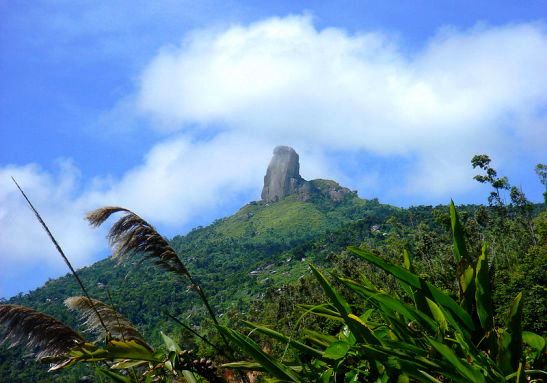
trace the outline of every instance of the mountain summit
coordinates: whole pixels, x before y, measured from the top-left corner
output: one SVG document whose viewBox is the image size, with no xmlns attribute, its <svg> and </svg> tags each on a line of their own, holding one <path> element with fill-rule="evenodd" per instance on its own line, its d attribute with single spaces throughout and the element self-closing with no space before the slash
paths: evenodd
<svg viewBox="0 0 547 383">
<path fill-rule="evenodd" d="M 273 150 L 273 155 L 264 178 L 264 184 L 261 195 L 262 201 L 267 203 L 279 201 L 290 195 L 297 195 L 299 200 L 303 201 L 307 201 L 314 195 L 322 195 L 335 202 L 341 201 L 345 196 L 352 193 L 350 190 L 341 186 L 336 182 L 328 180 L 317 180 L 307 181 L 300 176 L 299 156 L 294 149 L 288 146 L 278 146 Z"/>
<path fill-rule="evenodd" d="M 275 202 L 283 198 L 288 195 L 296 193 L 304 181 L 299 172 L 299 156 L 293 148 L 286 146 L 277 146 L 274 150 L 272 159 L 268 167 L 267 172 L 264 178 L 264 184 L 261 196 L 262 200 L 266 202 Z"/>
</svg>

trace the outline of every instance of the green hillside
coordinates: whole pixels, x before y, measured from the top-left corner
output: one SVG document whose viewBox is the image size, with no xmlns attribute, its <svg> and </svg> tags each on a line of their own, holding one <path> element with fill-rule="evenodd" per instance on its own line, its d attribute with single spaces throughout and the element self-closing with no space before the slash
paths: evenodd
<svg viewBox="0 0 547 383">
<path fill-rule="evenodd" d="M 371 222 L 381 222 L 400 209 L 371 200 L 360 199 L 355 193 L 348 193 L 341 201 L 333 201 L 321 192 L 321 188 L 339 186 L 335 181 L 313 180 L 318 190 L 308 200 L 303 201 L 293 194 L 276 203 L 251 202 L 229 217 L 217 220 L 211 226 L 196 228 L 184 236 L 176 236 L 171 240 L 171 244 L 193 275 L 199 280 L 206 290 L 212 303 L 221 315 L 231 310 L 245 311 L 256 297 L 272 286 L 279 285 L 295 280 L 306 271 L 306 264 L 298 250 L 304 244 L 311 244 L 330 232 L 335 232 L 348 223 L 365 218 Z M 173 277 L 146 263 L 139 265 L 132 263 L 118 264 L 109 258 L 77 271 L 92 295 L 100 300 L 109 301 L 108 291 L 114 304 L 120 312 L 136 324 L 146 337 L 154 341 L 159 340 L 159 330 L 170 331 L 176 327 L 162 311 L 167 310 L 170 314 L 186 318 L 189 324 L 200 325 L 205 316 L 196 296 Z M 29 293 L 12 298 L 7 302 L 28 306 L 52 315 L 74 327 L 78 326 L 76 319 L 63 305 L 64 298 L 82 294 L 72 276 L 68 275 L 49 281 L 43 286 Z M 46 369 L 27 357 L 13 364 L 14 358 L 21 359 L 17 351 L 4 349 L 0 354 L 0 377 L 8 377 L 11 382 L 24 381 L 31 373 L 37 381 L 50 381 L 55 375 L 43 373 Z"/>
<path fill-rule="evenodd" d="M 233 319 L 244 318 L 266 323 L 273 323 L 286 334 L 291 332 L 301 313 L 296 308 L 297 303 L 319 301 L 320 291 L 311 280 L 307 261 L 349 275 L 363 275 L 384 285 L 388 291 L 393 288 L 389 278 L 375 269 L 346 255 L 344 250 L 350 245 L 364 246 L 399 264 L 403 250 L 410 250 L 418 273 L 450 293 L 457 294 L 453 279 L 455 268 L 451 249 L 450 220 L 447 206 L 423 206 L 403 209 L 360 198 L 353 192 L 345 192 L 342 198 L 331 199 L 328 192 L 341 187 L 333 181 L 313 180 L 314 192 L 304 198 L 300 195 L 290 195 L 277 202 L 251 202 L 229 217 L 217 220 L 211 225 L 194 229 L 186 235 L 173 237 L 170 242 L 185 265 L 204 288 L 222 321 L 236 323 Z M 160 344 L 160 330 L 170 334 L 185 346 L 199 349 L 206 355 L 212 351 L 184 332 L 165 314 L 174 315 L 201 332 L 207 332 L 209 327 L 203 307 L 189 287 L 172 276 L 147 263 L 128 262 L 120 265 L 109 258 L 78 271 L 93 297 L 113 304 L 119 312 L 133 322 L 152 344 Z M 525 314 L 524 327 L 542 333 L 546 331 L 545 274 L 547 267 L 547 252 L 544 244 L 547 231 L 546 213 L 540 214 L 534 224 L 538 233 L 530 232 L 531 219 L 542 211 L 543 205 L 534 205 L 524 215 L 518 208 L 508 207 L 503 227 L 496 223 L 497 209 L 478 206 L 459 206 L 466 236 L 477 246 L 468 248 L 471 254 L 479 253 L 482 239 L 494 243 L 500 266 L 495 275 L 503 287 L 494 292 L 496 312 L 502 313 L 515 292 L 524 290 Z M 74 381 L 76 376 L 93 376 L 93 371 L 81 366 L 58 373 L 46 373 L 46 367 L 38 364 L 19 350 L 4 348 L 0 349 L 0 381 L 15 382 Z M 71 275 L 46 282 L 44 286 L 29 293 L 12 298 L 7 302 L 28 306 L 52 315 L 69 325 L 78 328 L 76 317 L 63 306 L 64 298 L 82 294 Z M 319 322 L 314 324 L 320 327 L 326 324 Z"/>
</svg>

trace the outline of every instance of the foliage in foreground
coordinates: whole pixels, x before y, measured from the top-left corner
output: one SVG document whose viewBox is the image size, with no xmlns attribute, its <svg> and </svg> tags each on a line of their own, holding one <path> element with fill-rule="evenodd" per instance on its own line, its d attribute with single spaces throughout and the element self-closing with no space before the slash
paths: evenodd
<svg viewBox="0 0 547 383">
<path fill-rule="evenodd" d="M 412 265 L 408 253 L 404 253 L 404 268 L 390 263 L 364 249 L 350 248 L 353 253 L 397 279 L 404 294 L 397 296 L 387 294 L 368 280 L 357 281 L 341 277 L 336 278 L 337 284 L 346 291 L 350 291 L 360 298 L 350 306 L 341 289 L 337 288 L 314 266 L 310 266 L 329 301 L 323 305 L 304 306 L 310 314 L 326 317 L 342 324 L 341 331 L 335 336 L 304 330 L 304 341 L 289 338 L 265 326 L 246 323 L 255 331 L 277 340 L 296 350 L 296 359 L 285 362 L 271 358 L 250 338 L 227 328 L 221 329 L 228 337 L 251 357 L 254 361 L 231 363 L 230 367 L 264 370 L 280 381 L 350 382 L 355 381 L 385 382 L 389 381 L 470 382 L 521 382 L 545 378 L 546 373 L 540 370 L 545 364 L 545 339 L 535 333 L 523 331 L 521 326 L 522 306 L 520 293 L 514 298 L 503 324 L 495 323 L 493 310 L 491 278 L 493 270 L 485 245 L 476 261 L 468 254 L 459 220 L 453 203 L 450 212 L 453 235 L 453 251 L 457 266 L 457 276 L 460 292 L 458 301 L 412 272 Z"/>
<path fill-rule="evenodd" d="M 359 281 L 341 277 L 336 278 L 336 288 L 317 267 L 309 266 L 329 300 L 323 304 L 303 307 L 309 314 L 321 316 L 340 323 L 341 329 L 337 335 L 303 330 L 303 339 L 289 338 L 268 327 L 246 322 L 254 331 L 281 342 L 296 351 L 294 360 L 274 359 L 251 338 L 217 323 L 213 310 L 209 310 L 222 339 L 230 341 L 223 346 L 215 345 L 229 362 L 221 368 L 259 371 L 277 381 L 304 382 L 308 381 L 329 382 L 363 381 L 378 382 L 396 381 L 465 382 L 522 382 L 544 377 L 545 338 L 531 332 L 522 331 L 521 320 L 522 314 L 521 293 L 515 297 L 503 323 L 495 323 L 491 281 L 493 266 L 485 246 L 477 260 L 468 253 L 461 224 L 453 203 L 450 212 L 459 294 L 458 300 L 415 274 L 408 253 L 404 253 L 404 267 L 390 263 L 362 248 L 349 248 L 354 254 L 394 277 L 398 282 L 403 293 L 398 296 L 387 293 L 368 280 Z M 211 361 L 194 357 L 191 352 L 182 349 L 170 338 L 162 333 L 164 348 L 154 350 L 130 323 L 108 305 L 87 296 L 67 298 L 67 306 L 80 313 L 86 325 L 101 336 L 93 343 L 51 317 L 17 305 L 0 305 L 0 321 L 7 329 L 5 334 L 12 342 L 38 348 L 40 359 L 53 364 L 51 370 L 66 368 L 78 363 L 97 363 L 99 373 L 110 380 L 123 382 L 224 381 L 221 370 Z M 120 208 L 104 208 L 89 216 L 91 223 L 96 225 L 105 221 L 111 214 L 121 211 L 126 214 L 111 228 L 110 238 L 116 254 L 131 256 L 140 253 L 167 271 L 191 280 L 194 288 L 208 306 L 205 295 L 169 246 L 150 225 L 133 213 Z M 252 361 L 234 362 L 233 351 L 242 350 Z M 344 296 L 350 292 L 355 297 L 351 301 Z"/>
</svg>

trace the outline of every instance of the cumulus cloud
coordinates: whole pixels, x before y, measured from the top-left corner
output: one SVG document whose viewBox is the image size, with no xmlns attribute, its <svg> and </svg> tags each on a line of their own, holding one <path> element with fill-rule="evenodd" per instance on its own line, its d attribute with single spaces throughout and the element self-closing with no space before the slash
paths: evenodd
<svg viewBox="0 0 547 383">
<path fill-rule="evenodd" d="M 0 246 L 2 250 L 2 256 L 0 260 L 0 267 L 13 262 L 29 265 L 36 261 L 35 254 L 42 254 L 39 261 L 49 265 L 60 265 L 64 262 L 55 255 L 55 250 L 51 245 L 47 245 L 49 240 L 46 234 L 38 223 L 11 179 L 12 175 L 22 187 L 46 220 L 56 224 L 50 229 L 71 255 L 74 262 L 80 266 L 88 260 L 89 252 L 97 250 L 96 237 L 90 234 L 84 221 L 81 212 L 85 207 L 75 195 L 80 176 L 78 170 L 69 160 L 58 161 L 56 172 L 52 174 L 33 164 L 19 167 L 11 166 L 0 168 L 0 225 L 2 229 L 0 233 Z"/>
<path fill-rule="evenodd" d="M 540 141 L 530 139 L 534 130 L 529 127 L 539 120 L 547 99 L 547 32 L 542 24 L 520 24 L 497 27 L 478 26 L 470 30 L 444 29 L 417 52 L 405 53 L 397 41 L 380 33 L 351 33 L 335 28 L 317 29 L 309 16 L 291 16 L 284 18 L 273 18 L 245 26 L 234 26 L 225 30 L 201 30 L 188 35 L 179 47 L 164 47 L 143 73 L 138 98 L 139 109 L 154 119 L 159 127 L 166 130 L 191 129 L 212 130 L 219 126 L 245 137 L 260 137 L 272 142 L 283 141 L 318 148 L 365 152 L 381 156 L 399 156 L 403 159 L 414 158 L 415 167 L 404 191 L 413 192 L 416 186 L 431 178 L 429 161 L 442 158 L 435 168 L 439 181 L 429 186 L 429 193 L 443 194 L 456 183 L 463 188 L 470 186 L 467 162 L 475 152 L 503 153 L 507 145 L 532 144 L 527 150 L 542 151 Z M 535 136 L 545 137 L 544 131 L 536 129 Z M 451 172 L 454 166 L 462 166 Z"/>
<path fill-rule="evenodd" d="M 104 241 L 99 233 L 90 229 L 83 219 L 86 207 L 82 205 L 78 195 L 81 178 L 78 170 L 69 160 L 58 161 L 55 172 L 49 172 L 35 164 L 23 166 L 8 166 L 0 167 L 0 238 L 0 297 L 33 287 L 48 277 L 61 275 L 68 271 L 61 258 L 56 252 L 47 235 L 38 222 L 10 178 L 12 176 L 18 181 L 50 227 L 50 229 L 76 267 L 81 267 L 97 257 L 104 245 Z M 25 275 L 27 270 L 32 270 L 33 282 L 26 281 L 17 274 Z"/>
</svg>

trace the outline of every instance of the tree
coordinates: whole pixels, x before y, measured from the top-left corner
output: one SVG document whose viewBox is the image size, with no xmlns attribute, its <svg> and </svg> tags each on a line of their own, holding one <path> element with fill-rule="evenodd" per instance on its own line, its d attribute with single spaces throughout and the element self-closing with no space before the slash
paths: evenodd
<svg viewBox="0 0 547 383">
<path fill-rule="evenodd" d="M 543 194 L 544 198 L 544 202 L 547 206 L 547 165 L 545 164 L 537 164 L 535 169 L 536 173 L 540 179 L 540 182 L 544 185 L 545 189 L 544 193 Z"/>
<path fill-rule="evenodd" d="M 474 179 L 481 183 L 489 183 L 494 189 L 488 198 L 490 205 L 502 208 L 505 204 L 501 195 L 501 191 L 505 190 L 509 190 L 510 186 L 507 177 L 498 177 L 496 170 L 490 166 L 491 159 L 485 153 L 480 155 L 476 155 L 472 158 L 471 162 L 474 169 L 478 167 L 485 171 L 485 175 L 478 175 L 474 176 Z"/>
</svg>

